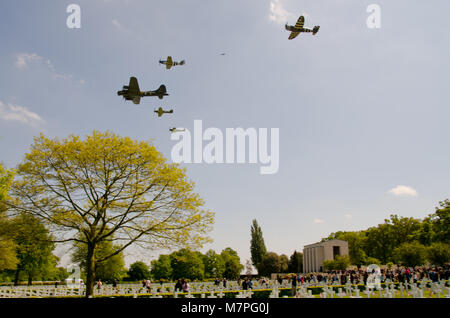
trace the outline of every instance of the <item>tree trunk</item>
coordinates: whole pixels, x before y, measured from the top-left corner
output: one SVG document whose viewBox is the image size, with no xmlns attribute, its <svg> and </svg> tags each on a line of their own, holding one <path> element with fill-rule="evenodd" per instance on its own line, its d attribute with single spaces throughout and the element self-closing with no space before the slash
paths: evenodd
<svg viewBox="0 0 450 318">
<path fill-rule="evenodd" d="M 92 295 L 93 295 L 95 276 L 95 256 L 94 258 L 95 245 L 88 244 L 88 250 L 86 264 L 86 298 L 87 298 Z"/>
<path fill-rule="evenodd" d="M 28 275 L 28 286 L 32 286 L 32 275 L 30 272 Z"/>
<path fill-rule="evenodd" d="M 14 286 L 18 286 L 19 281 L 20 269 L 19 267 L 18 267 L 15 273 Z"/>
</svg>

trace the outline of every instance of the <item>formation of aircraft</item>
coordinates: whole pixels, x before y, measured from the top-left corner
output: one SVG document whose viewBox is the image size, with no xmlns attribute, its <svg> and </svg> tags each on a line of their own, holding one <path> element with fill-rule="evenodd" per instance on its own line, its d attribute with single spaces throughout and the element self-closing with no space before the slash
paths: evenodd
<svg viewBox="0 0 450 318">
<path fill-rule="evenodd" d="M 160 60 L 159 63 L 165 65 L 166 65 L 166 69 L 170 69 L 172 66 L 183 65 L 185 64 L 185 61 L 183 60 L 179 62 L 177 62 L 173 61 L 172 57 L 168 55 L 167 60 Z"/>
<path fill-rule="evenodd" d="M 164 96 L 168 96 L 167 91 L 165 85 L 161 85 L 157 90 L 153 91 L 140 91 L 138 83 L 136 77 L 131 77 L 130 81 L 128 86 L 123 86 L 123 89 L 117 92 L 118 95 L 123 97 L 126 100 L 131 100 L 135 104 L 140 104 L 141 97 L 152 96 L 156 96 L 160 99 L 163 99 Z M 321 27 L 316 25 L 313 29 L 309 29 L 304 27 L 305 19 L 303 15 L 299 17 L 299 18 L 296 24 L 293 26 L 286 24 L 285 27 L 286 30 L 291 32 L 289 36 L 289 41 L 295 38 L 301 33 L 311 33 L 315 36 Z M 173 61 L 172 57 L 168 55 L 167 60 L 160 60 L 159 63 L 165 65 L 167 70 L 171 69 L 171 67 L 185 64 L 184 60 L 177 62 Z M 164 110 L 161 106 L 158 109 L 154 111 L 160 118 L 165 114 L 172 114 L 174 109 L 168 110 Z M 174 127 L 168 130 L 171 132 L 182 132 L 186 129 L 179 129 Z M 222 56 L 226 55 L 226 53 L 221 53 Z"/>
<path fill-rule="evenodd" d="M 158 117 L 160 117 L 164 114 L 172 114 L 173 112 L 173 110 L 172 109 L 168 111 L 162 109 L 164 108 L 160 107 L 158 109 L 154 111 L 154 112 L 158 114 Z"/>
<path fill-rule="evenodd" d="M 291 40 L 295 38 L 301 33 L 312 33 L 314 36 L 319 31 L 320 27 L 321 26 L 316 26 L 312 29 L 304 28 L 305 19 L 304 16 L 300 16 L 295 26 L 291 26 L 287 24 L 285 25 L 285 29 L 291 32 L 289 38 L 287 39 Z"/>
<path fill-rule="evenodd" d="M 153 91 L 140 91 L 138 81 L 135 77 L 130 77 L 130 81 L 128 86 L 123 86 L 122 90 L 117 92 L 118 95 L 123 97 L 126 100 L 132 100 L 134 104 L 140 104 L 141 97 L 153 96 L 157 96 L 159 99 L 163 99 L 164 96 L 168 96 L 167 91 L 165 85 L 161 85 L 157 90 Z"/>
</svg>

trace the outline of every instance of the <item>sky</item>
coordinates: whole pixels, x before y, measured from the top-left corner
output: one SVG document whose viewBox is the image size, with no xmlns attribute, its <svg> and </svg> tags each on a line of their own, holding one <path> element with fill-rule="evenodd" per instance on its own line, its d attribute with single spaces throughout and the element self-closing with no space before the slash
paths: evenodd
<svg viewBox="0 0 450 318">
<path fill-rule="evenodd" d="M 250 257 L 250 228 L 253 218 L 261 225 L 267 250 L 288 255 L 339 230 L 352 231 L 365 229 L 383 222 L 391 214 L 420 218 L 432 213 L 439 202 L 450 196 L 449 98 L 450 64 L 449 18 L 450 2 L 443 0 L 428 1 L 408 0 L 302 0 L 86 0 L 56 1 L 9 0 L 0 3 L 0 161 L 11 169 L 20 163 L 36 136 L 42 132 L 48 137 L 65 137 L 71 134 L 83 136 L 95 130 L 110 131 L 139 140 L 150 140 L 170 161 L 171 149 L 177 143 L 170 139 L 169 127 L 183 127 L 193 130 L 194 120 L 202 120 L 204 128 L 279 128 L 280 163 L 278 172 L 270 175 L 259 174 L 259 164 L 183 164 L 208 209 L 215 212 L 215 224 L 210 236 L 214 241 L 200 250 L 234 248 L 244 264 Z M 138 78 L 141 90 L 154 90 L 164 83 L 170 95 L 161 100 L 151 97 L 143 98 L 139 106 L 125 101 L 115 93 L 128 82 L 130 75 Z M 318 35 L 302 34 L 290 42 L 284 23 L 294 24 L 302 13 L 306 18 L 305 27 L 321 26 Z M 73 3 L 81 7 L 81 28 L 68 29 L 66 7 Z M 137 260 L 149 261 L 165 251 L 140 252 L 132 249 L 127 254 L 127 263 Z M 369 4 L 379 4 L 381 28 L 368 28 Z M 167 70 L 157 62 L 169 55 L 176 60 L 186 59 L 186 64 Z M 152 110 L 161 106 L 175 111 L 158 119 Z M 67 257 L 61 249 L 59 257 Z"/>
</svg>

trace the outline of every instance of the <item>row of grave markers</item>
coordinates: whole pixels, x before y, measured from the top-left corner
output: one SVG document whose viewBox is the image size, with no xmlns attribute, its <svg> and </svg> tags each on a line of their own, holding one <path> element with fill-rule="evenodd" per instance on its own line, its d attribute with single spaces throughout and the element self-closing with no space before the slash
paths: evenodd
<svg viewBox="0 0 450 318">
<path fill-rule="evenodd" d="M 223 298 L 226 291 L 239 291 L 235 298 L 251 298 L 255 291 L 263 289 L 267 289 L 272 290 L 268 298 L 279 298 L 281 289 L 291 288 L 289 282 L 283 282 L 280 286 L 276 281 L 268 284 L 260 284 L 256 283 L 252 289 L 246 290 L 239 290 L 241 289 L 237 282 L 230 282 L 227 287 L 217 286 L 212 283 L 193 283 L 189 292 L 185 293 L 176 292 L 173 284 L 166 284 L 162 286 L 158 284 L 152 284 L 150 291 L 138 284 L 120 284 L 115 288 L 111 285 L 104 285 L 99 289 L 95 288 L 94 292 L 94 296 L 105 296 L 132 295 L 137 298 L 139 294 L 152 294 L 151 298 L 161 298 L 163 294 L 173 295 L 176 299 L 177 297 L 194 298 L 193 293 L 200 294 L 202 298 Z M 315 284 L 305 283 L 296 288 L 296 298 L 315 298 L 312 294 L 312 290 L 308 290 L 309 287 L 321 287 L 322 291 L 320 297 L 325 298 L 346 297 L 361 298 L 361 292 L 368 297 L 393 298 L 397 295 L 403 297 L 423 298 L 428 283 L 432 293 L 438 297 L 450 298 L 450 287 L 447 287 L 446 282 L 442 280 L 443 281 L 431 283 L 427 281 L 423 281 L 406 283 L 399 283 L 397 287 L 393 282 L 387 282 L 384 288 L 367 286 L 361 291 L 358 285 L 353 285 L 349 282 L 335 291 L 335 288 L 324 283 L 320 284 Z M 85 286 L 81 286 L 76 288 L 65 286 L 56 287 L 46 286 L 2 286 L 0 289 L 0 298 L 59 297 L 81 297 L 85 295 Z"/>
</svg>

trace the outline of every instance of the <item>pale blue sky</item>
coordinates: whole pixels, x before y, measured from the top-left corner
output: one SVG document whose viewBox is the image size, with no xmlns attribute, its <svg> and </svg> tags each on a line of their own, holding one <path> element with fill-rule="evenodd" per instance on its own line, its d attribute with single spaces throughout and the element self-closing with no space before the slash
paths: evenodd
<svg viewBox="0 0 450 318">
<path fill-rule="evenodd" d="M 289 254 L 338 230 L 360 230 L 380 223 L 392 213 L 420 218 L 432 212 L 439 201 L 449 197 L 450 183 L 449 111 L 450 44 L 448 32 L 450 3 L 445 0 L 426 1 L 296 0 L 228 0 L 154 1 L 134 0 L 34 1 L 0 1 L 0 161 L 13 168 L 28 150 L 34 136 L 42 132 L 49 136 L 85 135 L 93 130 L 108 130 L 138 139 L 152 139 L 159 150 L 168 158 L 175 142 L 170 140 L 169 128 L 177 125 L 192 129 L 194 119 L 202 119 L 204 127 L 233 128 L 237 127 L 280 128 L 280 169 L 276 175 L 259 175 L 259 165 L 220 165 L 192 164 L 186 166 L 208 208 L 216 212 L 216 223 L 211 236 L 215 241 L 204 248 L 219 250 L 229 246 L 238 251 L 243 263 L 250 258 L 249 245 L 251 219 L 256 218 L 262 227 L 268 250 Z M 132 74 L 138 78 L 142 89 L 155 89 L 164 82 L 170 95 L 161 102 L 157 99 L 143 99 L 139 107 L 124 101 L 115 94 Z M 320 32 L 315 36 L 304 34 L 289 42 L 284 23 L 295 24 L 299 14 L 307 14 L 306 27 L 321 25 Z M 81 6 L 82 29 L 76 30 L 66 28 L 66 6 L 74 2 Z M 372 2 L 381 6 L 381 29 L 368 29 L 366 8 Z M 171 54 L 175 60 L 186 59 L 186 65 L 167 71 L 157 61 Z M 411 187 L 418 195 L 396 195 L 388 191 L 399 185 Z M 175 113 L 158 119 L 152 111 L 159 106 L 174 109 Z M 271 19 L 271 8 L 275 8 L 275 19 Z"/>
</svg>

